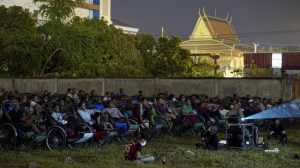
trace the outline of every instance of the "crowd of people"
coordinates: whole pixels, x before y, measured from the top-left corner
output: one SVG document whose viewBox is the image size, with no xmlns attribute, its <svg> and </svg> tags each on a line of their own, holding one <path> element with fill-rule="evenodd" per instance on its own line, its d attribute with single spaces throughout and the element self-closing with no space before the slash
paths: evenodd
<svg viewBox="0 0 300 168">
<path fill-rule="evenodd" d="M 88 92 L 74 88 L 68 88 L 65 94 L 53 94 L 46 90 L 33 93 L 21 93 L 17 90 L 13 91 L 5 91 L 3 88 L 0 92 L 1 109 L 0 107 L 0 123 L 10 122 L 19 125 L 22 130 L 31 130 L 38 134 L 46 132 L 34 124 L 42 117 L 40 117 L 43 110 L 48 109 L 48 113 L 55 122 L 57 124 L 65 128 L 73 128 L 72 130 L 80 131 L 79 121 L 89 125 L 95 130 L 104 131 L 108 132 L 113 130 L 117 131 L 117 135 L 119 138 L 124 136 L 129 129 L 128 119 L 132 119 L 138 122 L 144 128 L 151 129 L 156 127 L 155 118 L 162 117 L 173 123 L 173 129 L 177 131 L 178 135 L 193 127 L 197 123 L 201 122 L 204 123 L 204 131 L 203 136 L 205 140 L 209 139 L 206 143 L 209 148 L 215 148 L 216 139 L 215 135 L 217 131 L 213 129 L 212 125 L 216 125 L 219 121 L 231 118 L 240 119 L 279 105 L 284 102 L 280 100 L 276 102 L 268 98 L 262 98 L 248 95 L 241 97 L 235 94 L 231 96 L 221 98 L 220 96 L 210 98 L 204 94 L 180 95 L 179 97 L 167 92 L 158 93 L 150 97 L 146 97 L 143 91 L 138 91 L 137 95 L 128 96 L 122 88 L 115 93 L 111 92 L 107 92 L 104 96 L 97 95 L 95 90 Z M 107 127 L 104 123 L 110 123 L 111 127 Z M 277 130 L 271 135 L 279 134 Z M 283 127 L 279 130 L 284 131 Z M 181 126 L 179 130 L 177 126 Z M 137 148 L 141 148 L 140 144 Z"/>
</svg>

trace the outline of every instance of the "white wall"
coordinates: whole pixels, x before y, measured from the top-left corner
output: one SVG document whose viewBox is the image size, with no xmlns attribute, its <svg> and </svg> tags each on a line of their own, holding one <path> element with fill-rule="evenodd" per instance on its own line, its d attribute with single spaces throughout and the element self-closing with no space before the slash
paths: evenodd
<svg viewBox="0 0 300 168">
<path fill-rule="evenodd" d="M 110 24 L 112 23 L 111 20 L 111 0 L 100 0 L 100 17 L 104 17 L 106 21 Z"/>
<path fill-rule="evenodd" d="M 75 15 L 83 18 L 90 18 L 90 10 L 86 9 L 79 8 L 75 8 L 74 13 L 75 11 Z"/>
</svg>

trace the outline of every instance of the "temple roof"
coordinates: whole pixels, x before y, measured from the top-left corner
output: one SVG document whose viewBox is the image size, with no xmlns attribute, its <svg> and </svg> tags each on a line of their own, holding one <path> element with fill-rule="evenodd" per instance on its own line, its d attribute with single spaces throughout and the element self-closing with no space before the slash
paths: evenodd
<svg viewBox="0 0 300 168">
<path fill-rule="evenodd" d="M 238 56 L 245 52 L 252 52 L 254 49 L 252 45 L 241 44 L 231 23 L 231 18 L 226 17 L 226 19 L 223 19 L 210 16 L 207 16 L 203 9 L 203 14 L 199 13 L 199 17 L 197 21 L 193 31 L 189 39 L 189 40 L 181 42 L 180 46 L 185 49 L 189 50 L 193 54 L 199 54 L 203 53 L 218 54 L 222 56 L 228 55 L 233 56 Z"/>
<path fill-rule="evenodd" d="M 206 39 L 208 38 L 218 40 L 223 40 L 225 44 L 226 43 L 231 44 L 235 44 L 239 43 L 239 40 L 233 27 L 231 23 L 231 20 L 218 18 L 210 16 L 207 16 L 204 12 L 204 16 L 200 15 L 198 19 L 194 29 L 190 37 L 190 40 L 195 40 Z"/>
</svg>

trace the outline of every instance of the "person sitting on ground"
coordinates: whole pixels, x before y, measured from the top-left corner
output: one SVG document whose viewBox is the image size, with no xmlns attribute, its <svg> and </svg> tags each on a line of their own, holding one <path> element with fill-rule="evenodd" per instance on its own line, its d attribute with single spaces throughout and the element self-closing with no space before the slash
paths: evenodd
<svg viewBox="0 0 300 168">
<path fill-rule="evenodd" d="M 79 97 L 77 93 L 77 89 L 76 88 L 72 88 L 71 94 L 70 98 L 75 99 L 79 99 Z"/>
<path fill-rule="evenodd" d="M 191 102 L 191 101 L 192 100 L 188 99 L 186 100 L 186 104 L 184 104 L 181 110 L 182 117 L 184 121 L 189 121 L 189 124 L 193 125 L 197 123 L 199 120 L 197 116 L 197 114 L 193 109 Z"/>
<path fill-rule="evenodd" d="M 224 105 L 220 105 L 219 108 L 219 112 L 221 116 L 222 119 L 226 119 L 228 116 L 229 110 L 225 109 Z"/>
<path fill-rule="evenodd" d="M 73 97 L 72 94 L 72 89 L 70 88 L 68 88 L 66 92 L 66 96 L 72 98 Z"/>
<path fill-rule="evenodd" d="M 133 110 L 133 115 L 144 128 L 148 128 L 149 126 L 145 123 L 146 120 L 150 122 L 150 124 L 151 128 L 154 124 L 154 119 L 152 113 L 151 115 L 149 104 L 147 99 L 143 98 L 142 98 L 138 104 L 137 103 Z"/>
<path fill-rule="evenodd" d="M 106 122 L 109 122 L 111 118 L 113 123 L 113 124 L 117 126 L 119 129 L 123 129 L 124 134 L 127 130 L 128 130 L 129 126 L 127 123 L 127 119 L 126 116 L 122 113 L 121 113 L 119 109 L 115 107 L 114 103 L 111 101 L 108 102 L 108 107 L 103 110 L 103 115 L 105 119 Z M 124 124 L 121 124 L 122 123 Z"/>
<path fill-rule="evenodd" d="M 16 100 L 14 100 L 13 103 L 13 109 L 10 113 L 10 115 L 12 122 L 20 126 L 22 130 L 23 128 L 24 130 L 28 129 L 32 129 L 36 134 L 41 134 L 42 132 L 34 125 L 35 117 L 36 116 L 28 115 L 20 108 L 20 105 L 18 101 Z"/>
<path fill-rule="evenodd" d="M 125 160 L 134 161 L 136 161 L 140 163 L 150 163 L 154 162 L 155 159 L 153 155 L 142 155 L 142 150 L 145 145 L 146 145 L 146 141 L 143 137 L 142 139 L 136 142 L 133 142 L 127 145 L 126 145 L 125 149 L 125 153 L 124 154 Z"/>
<path fill-rule="evenodd" d="M 92 90 L 90 93 L 90 99 L 94 102 L 98 96 L 97 95 L 95 90 Z"/>
<path fill-rule="evenodd" d="M 0 97 L 2 97 L 5 93 L 6 92 L 4 88 L 3 87 L 0 91 Z"/>
<path fill-rule="evenodd" d="M 3 115 L 4 113 L 1 105 L 0 108 L 0 125 L 2 122 Z"/>
<path fill-rule="evenodd" d="M 11 118 L 7 111 L 4 109 L 4 106 L 3 108 L 1 103 L 0 110 L 0 124 L 3 123 L 10 122 Z"/>
<path fill-rule="evenodd" d="M 100 122 L 100 113 L 102 113 L 98 110 L 86 109 L 86 107 L 85 103 L 79 103 L 78 106 L 79 110 L 78 108 L 78 113 L 82 120 L 87 124 L 91 126 L 95 129 L 98 130 L 102 130 L 103 128 Z"/>
<path fill-rule="evenodd" d="M 68 123 L 67 120 L 65 120 L 66 115 L 65 114 L 60 112 L 60 108 L 58 104 L 53 104 L 52 107 L 52 111 L 51 116 L 58 124 L 62 125 L 66 125 Z"/>
<path fill-rule="evenodd" d="M 162 97 L 158 97 L 157 99 L 156 97 L 156 101 L 154 105 L 156 111 L 161 114 L 168 119 L 174 119 L 172 120 L 176 119 L 176 112 L 171 110 L 168 106 L 166 102 Z"/>
<path fill-rule="evenodd" d="M 235 117 L 239 119 L 244 118 L 244 112 L 243 114 L 244 109 L 241 108 L 240 104 L 238 99 L 234 99 L 231 105 L 230 104 L 230 109 L 231 109 L 229 113 L 230 118 L 231 117 Z"/>
<path fill-rule="evenodd" d="M 111 101 L 109 101 L 107 107 L 108 108 L 103 109 L 103 112 L 108 113 L 110 116 L 111 117 L 115 120 L 118 121 L 116 120 L 120 120 L 124 121 L 126 117 L 125 116 L 125 115 L 121 113 L 119 109 L 115 107 L 114 103 Z"/>
<path fill-rule="evenodd" d="M 210 116 L 211 118 L 209 119 L 217 121 L 222 119 L 222 117 L 218 109 L 220 107 L 216 106 L 218 105 L 212 104 L 210 111 Z"/>
<path fill-rule="evenodd" d="M 271 139 L 277 139 L 279 140 L 282 145 L 283 143 L 283 145 L 287 143 L 287 135 L 284 127 L 280 122 L 278 119 L 274 121 L 276 122 L 271 126 L 270 132 L 268 138 Z"/>
<path fill-rule="evenodd" d="M 119 92 L 118 91 L 116 95 L 119 96 L 124 96 L 125 94 L 123 88 L 121 88 L 120 87 Z"/>
<path fill-rule="evenodd" d="M 19 103 L 21 106 L 26 106 L 27 103 L 29 103 L 29 101 L 26 95 L 23 95 Z"/>
<path fill-rule="evenodd" d="M 192 105 L 191 104 L 191 100 L 189 99 L 187 99 L 185 104 L 182 106 L 181 113 L 184 115 L 195 115 L 196 114 L 194 110 L 193 109 Z"/>
<path fill-rule="evenodd" d="M 111 100 L 110 93 L 111 92 L 106 92 L 104 97 L 103 98 L 103 102 L 105 103 L 110 100 Z"/>
<path fill-rule="evenodd" d="M 35 101 L 31 101 L 30 104 L 30 115 L 34 116 L 36 119 L 36 120 L 40 120 L 41 121 L 42 116 L 41 118 L 42 107 Z"/>
<path fill-rule="evenodd" d="M 203 144 L 205 149 L 214 150 L 216 150 L 218 147 L 218 140 L 217 135 L 218 129 L 217 127 L 212 125 L 210 121 L 207 121 L 205 127 L 204 125 L 203 132 L 201 134 Z"/>
<path fill-rule="evenodd" d="M 97 97 L 96 100 L 93 105 L 94 105 L 95 109 L 100 110 L 98 111 L 103 111 L 105 109 L 105 105 L 103 103 L 102 97 Z"/>
<path fill-rule="evenodd" d="M 145 97 L 144 94 L 144 93 L 141 89 L 139 92 L 138 90 L 138 95 L 137 96 L 139 100 L 140 100 Z"/>
</svg>

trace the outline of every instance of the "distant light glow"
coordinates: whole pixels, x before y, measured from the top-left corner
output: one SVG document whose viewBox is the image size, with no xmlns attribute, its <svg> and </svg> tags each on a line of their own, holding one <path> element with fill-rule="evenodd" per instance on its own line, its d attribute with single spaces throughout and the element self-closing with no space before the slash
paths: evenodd
<svg viewBox="0 0 300 168">
<path fill-rule="evenodd" d="M 227 141 L 225 140 L 220 140 L 219 143 L 220 144 L 226 145 L 227 143 Z"/>
<path fill-rule="evenodd" d="M 272 53 L 272 68 L 282 68 L 282 53 Z"/>
</svg>

